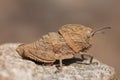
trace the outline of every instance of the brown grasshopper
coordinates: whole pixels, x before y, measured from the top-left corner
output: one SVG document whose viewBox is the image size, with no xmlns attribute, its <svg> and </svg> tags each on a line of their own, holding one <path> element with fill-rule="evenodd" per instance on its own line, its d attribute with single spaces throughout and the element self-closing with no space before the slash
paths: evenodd
<svg viewBox="0 0 120 80">
<path fill-rule="evenodd" d="M 91 47 L 92 43 L 92 38 L 95 33 L 101 30 L 102 29 L 95 31 L 94 32 L 91 28 L 83 26 L 84 25 L 74 24 L 68 24 L 63 26 L 57 31 L 59 32 L 51 32 L 46 35 L 43 36 L 38 40 L 32 43 L 28 44 L 22 44 L 18 46 L 16 50 L 22 57 L 26 57 L 40 62 L 49 63 L 53 63 L 57 60 L 59 60 L 60 64 L 60 69 L 58 70 L 62 70 L 62 60 L 65 59 L 74 58 L 75 55 L 81 52 L 83 52 L 89 48 Z M 92 58 L 94 57 L 90 56 L 91 58 L 90 63 L 92 63 Z M 84 57 L 84 54 L 81 54 L 82 58 Z M 106 27 L 103 29 L 107 28 L 106 29 L 111 27 Z"/>
</svg>

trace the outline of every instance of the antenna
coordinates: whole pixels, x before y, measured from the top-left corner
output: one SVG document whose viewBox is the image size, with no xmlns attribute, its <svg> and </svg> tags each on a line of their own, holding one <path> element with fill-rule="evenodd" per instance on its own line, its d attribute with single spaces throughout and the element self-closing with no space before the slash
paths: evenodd
<svg viewBox="0 0 120 80">
<path fill-rule="evenodd" d="M 111 27 L 104 27 L 102 28 L 97 30 L 92 33 L 92 37 L 93 36 L 98 32 L 106 29 L 111 29 Z"/>
</svg>

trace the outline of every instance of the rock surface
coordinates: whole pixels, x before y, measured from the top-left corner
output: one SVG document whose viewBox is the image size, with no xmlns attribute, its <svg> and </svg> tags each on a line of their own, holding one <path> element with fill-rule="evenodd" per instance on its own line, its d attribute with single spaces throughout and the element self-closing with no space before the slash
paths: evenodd
<svg viewBox="0 0 120 80">
<path fill-rule="evenodd" d="M 118 80 L 116 79 L 116 75 L 114 70 L 115 69 L 111 67 L 96 60 L 94 60 L 94 62 L 98 62 L 98 64 L 92 64 L 88 65 L 82 64 L 72 63 L 69 65 L 63 66 L 63 71 L 59 73 L 55 73 L 55 71 L 58 69 L 54 66 L 56 65 L 50 66 L 44 66 L 36 63 L 30 60 L 23 59 L 21 56 L 19 56 L 15 49 L 20 44 L 16 44 L 10 43 L 12 44 L 5 44 L 0 46 L 0 80 Z M 85 62 L 88 60 L 84 61 Z"/>
</svg>

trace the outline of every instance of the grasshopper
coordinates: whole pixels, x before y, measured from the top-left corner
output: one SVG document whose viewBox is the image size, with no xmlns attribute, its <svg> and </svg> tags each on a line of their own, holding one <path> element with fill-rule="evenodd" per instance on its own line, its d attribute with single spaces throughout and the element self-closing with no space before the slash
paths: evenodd
<svg viewBox="0 0 120 80">
<path fill-rule="evenodd" d="M 62 69 L 62 60 L 67 59 L 74 58 L 76 54 L 83 52 L 89 49 L 92 45 L 92 39 L 95 33 L 103 29 L 107 29 L 111 27 L 106 27 L 96 31 L 93 31 L 91 28 L 83 26 L 84 25 L 74 24 L 68 24 L 63 26 L 56 32 L 51 32 L 43 36 L 38 40 L 32 43 L 28 44 L 22 44 L 18 46 L 16 50 L 19 54 L 19 55 L 23 57 L 32 59 L 36 61 L 47 63 L 53 63 L 57 60 L 59 60 L 59 66 L 60 64 L 59 71 L 63 70 Z M 91 57 L 90 62 L 91 64 L 92 62 L 93 57 L 89 55 Z M 84 54 L 81 54 L 82 58 L 84 58 Z"/>
</svg>

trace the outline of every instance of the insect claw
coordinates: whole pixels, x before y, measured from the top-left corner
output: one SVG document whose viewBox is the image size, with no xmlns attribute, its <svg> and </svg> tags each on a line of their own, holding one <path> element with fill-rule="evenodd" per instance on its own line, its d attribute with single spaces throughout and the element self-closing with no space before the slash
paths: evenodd
<svg viewBox="0 0 120 80">
<path fill-rule="evenodd" d="M 61 70 L 57 70 L 56 69 L 55 74 L 58 73 L 63 72 Z"/>
<path fill-rule="evenodd" d="M 59 73 L 63 71 L 62 70 L 60 67 L 57 67 L 57 71 L 56 69 L 55 73 Z"/>
</svg>

